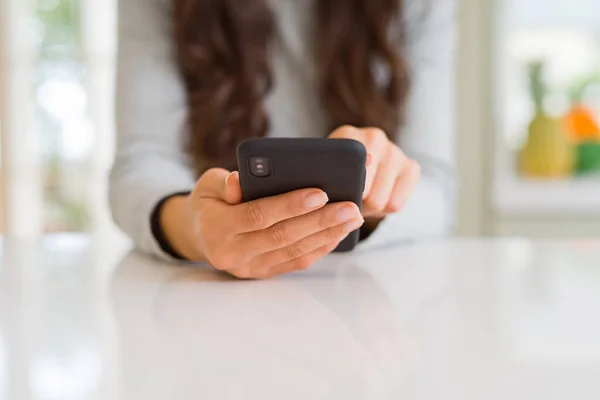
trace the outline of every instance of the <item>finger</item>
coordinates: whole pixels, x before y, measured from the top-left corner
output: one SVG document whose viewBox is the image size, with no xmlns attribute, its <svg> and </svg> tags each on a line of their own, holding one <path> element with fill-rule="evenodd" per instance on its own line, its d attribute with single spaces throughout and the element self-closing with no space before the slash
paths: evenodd
<svg viewBox="0 0 600 400">
<path fill-rule="evenodd" d="M 368 196 L 372 189 L 373 184 L 376 176 L 377 174 L 378 167 L 377 163 L 374 163 L 370 165 L 372 166 L 367 167 L 364 187 L 363 194 L 363 202 Z"/>
<path fill-rule="evenodd" d="M 365 129 L 363 135 L 362 141 L 368 151 L 372 156 L 372 160 L 371 164 L 367 166 L 367 171 L 365 184 L 365 188 L 363 194 L 363 199 L 367 198 L 371 192 L 376 178 L 379 174 L 379 170 L 387 153 L 389 147 L 392 146 L 384 132 L 382 130 L 373 128 L 374 129 Z"/>
<path fill-rule="evenodd" d="M 300 258 L 330 243 L 339 243 L 347 237 L 352 232 L 361 227 L 364 223 L 364 219 L 359 216 L 347 222 L 324 230 L 311 235 L 297 242 L 285 247 L 261 255 L 255 258 L 253 262 L 258 266 L 263 265 L 267 266 L 272 265 L 277 265 Z"/>
<path fill-rule="evenodd" d="M 410 160 L 411 166 L 402 174 L 398 178 L 386 209 L 387 213 L 395 213 L 400 211 L 403 209 L 411 195 L 414 191 L 421 177 L 421 167 L 416 161 Z"/>
<path fill-rule="evenodd" d="M 365 166 L 368 168 L 369 167 L 373 164 L 373 156 L 372 154 L 368 152 L 367 155 Z"/>
<path fill-rule="evenodd" d="M 244 251 L 251 254 L 263 254 L 290 246 L 312 235 L 346 223 L 363 220 L 361 213 L 356 204 L 349 202 L 331 204 L 321 209 L 302 216 L 283 221 L 274 225 L 267 229 L 256 232 L 248 233 L 241 237 L 239 247 Z"/>
<path fill-rule="evenodd" d="M 380 162 L 377 173 L 369 192 L 363 202 L 364 212 L 379 212 L 383 211 L 390 200 L 397 178 L 400 174 L 403 161 L 403 157 L 394 145 L 389 145 L 385 156 Z"/>
<path fill-rule="evenodd" d="M 213 168 L 208 170 L 201 176 L 192 192 L 192 198 L 196 199 L 199 198 L 212 198 L 222 200 L 224 196 L 224 192 L 225 182 L 230 173 L 229 171 L 219 168 Z"/>
<path fill-rule="evenodd" d="M 369 128 L 361 129 L 347 125 L 336 129 L 328 138 L 337 139 L 342 138 L 355 140 L 361 142 L 365 147 L 370 158 L 367 163 L 367 173 L 365 183 L 364 198 L 366 198 L 370 192 L 374 180 L 377 173 L 378 165 L 380 160 L 385 153 L 389 140 L 385 132 L 377 128 Z"/>
<path fill-rule="evenodd" d="M 240 172 L 234 171 L 227 176 L 224 183 L 223 200 L 231 205 L 235 205 L 239 204 L 243 202 L 243 195 L 240 182 L 239 173 Z"/>
<path fill-rule="evenodd" d="M 352 139 L 360 141 L 359 138 L 361 130 L 359 128 L 349 125 L 345 125 L 338 128 L 332 132 L 329 136 L 330 139 Z"/>
<path fill-rule="evenodd" d="M 339 242 L 333 242 L 302 256 L 302 257 L 289 261 L 273 267 L 263 273 L 258 279 L 266 279 L 285 274 L 291 273 L 308 269 L 318 261 L 333 251 L 339 244 Z"/>
<path fill-rule="evenodd" d="M 333 132 L 329 137 L 333 139 L 352 139 L 361 142 L 365 147 L 368 153 L 376 155 L 384 150 L 389 140 L 384 131 L 378 128 L 358 128 L 351 126 L 342 126 Z"/>
<path fill-rule="evenodd" d="M 258 231 L 268 228 L 282 221 L 307 214 L 323 207 L 328 201 L 327 194 L 318 189 L 303 189 L 281 195 L 257 200 L 241 204 L 233 208 L 231 215 L 232 229 L 239 233 L 244 233 Z"/>
</svg>

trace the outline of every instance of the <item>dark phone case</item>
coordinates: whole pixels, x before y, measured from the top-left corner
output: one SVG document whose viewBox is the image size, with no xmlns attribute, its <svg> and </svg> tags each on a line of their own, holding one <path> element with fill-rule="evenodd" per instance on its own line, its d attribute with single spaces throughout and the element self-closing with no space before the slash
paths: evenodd
<svg viewBox="0 0 600 400">
<path fill-rule="evenodd" d="M 318 188 L 326 192 L 331 202 L 351 201 L 361 207 L 366 174 L 366 149 L 360 142 L 348 139 L 270 138 L 250 139 L 243 142 L 237 147 L 237 156 L 244 201 L 251 201 L 262 198 L 283 194 L 291 191 L 308 188 Z M 248 162 L 249 157 L 268 157 L 271 161 L 271 174 L 267 177 L 256 177 L 251 174 Z M 345 252 L 353 250 L 359 239 L 359 229 L 349 235 L 337 248 L 335 252 Z"/>
</svg>

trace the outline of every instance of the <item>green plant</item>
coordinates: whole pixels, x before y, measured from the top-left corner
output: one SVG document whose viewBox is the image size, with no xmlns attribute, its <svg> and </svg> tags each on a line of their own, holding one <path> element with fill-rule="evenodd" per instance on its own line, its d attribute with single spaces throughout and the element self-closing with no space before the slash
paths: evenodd
<svg viewBox="0 0 600 400">
<path fill-rule="evenodd" d="M 43 7 L 43 0 L 38 0 L 36 4 L 36 16 L 43 28 L 43 36 L 41 44 L 40 55 L 41 58 L 46 58 L 65 57 L 61 54 L 67 49 L 70 52 L 80 48 L 81 42 L 80 15 L 80 0 L 59 0 L 54 7 L 50 8 Z"/>
<path fill-rule="evenodd" d="M 530 88 L 531 97 L 535 107 L 536 114 L 541 114 L 544 110 L 544 100 L 547 94 L 547 87 L 543 79 L 544 62 L 540 61 L 534 61 L 528 65 Z"/>
</svg>

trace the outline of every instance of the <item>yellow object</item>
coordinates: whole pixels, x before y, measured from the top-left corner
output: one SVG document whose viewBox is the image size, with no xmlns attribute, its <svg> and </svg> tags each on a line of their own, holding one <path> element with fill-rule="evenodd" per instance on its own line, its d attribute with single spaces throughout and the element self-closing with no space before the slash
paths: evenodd
<svg viewBox="0 0 600 400">
<path fill-rule="evenodd" d="M 586 141 L 600 141 L 600 128 L 597 123 L 596 118 L 592 110 L 581 104 L 576 104 L 564 118 L 563 121 L 565 132 L 569 138 L 576 143 L 580 143 Z"/>
<path fill-rule="evenodd" d="M 519 171 L 523 176 L 539 178 L 555 178 L 566 177 L 572 174 L 575 166 L 576 157 L 575 148 L 565 134 L 563 129 L 563 125 L 560 119 L 552 118 L 542 113 L 538 113 L 529 126 L 527 142 L 518 155 L 518 167 Z"/>
</svg>

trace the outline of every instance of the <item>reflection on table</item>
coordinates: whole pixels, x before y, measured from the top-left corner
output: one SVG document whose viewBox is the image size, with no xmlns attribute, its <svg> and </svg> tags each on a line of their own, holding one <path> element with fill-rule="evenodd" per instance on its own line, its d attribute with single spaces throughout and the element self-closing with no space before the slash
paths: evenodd
<svg viewBox="0 0 600 400">
<path fill-rule="evenodd" d="M 166 268 L 133 254 L 127 257 L 116 271 L 113 280 L 114 307 L 121 329 L 124 382 L 128 398 L 143 399 L 178 398 L 196 398 L 199 389 L 210 398 L 326 399 L 387 398 L 403 382 L 416 360 L 415 344 L 402 330 L 386 295 L 375 281 L 349 258 L 333 257 L 311 274 L 268 281 L 240 282 L 206 269 Z"/>
<path fill-rule="evenodd" d="M 396 247 L 329 257 L 308 271 L 267 281 L 237 281 L 204 266 L 169 265 L 129 252 L 128 245 L 101 238 L 59 234 L 34 243 L 8 239 L 1 242 L 0 287 L 0 399 L 125 399 L 138 400 L 203 398 L 234 399 L 404 399 L 408 400 L 551 399 L 599 399 L 600 391 L 600 241 L 534 242 L 527 240 L 461 240 L 400 245 Z"/>
</svg>

